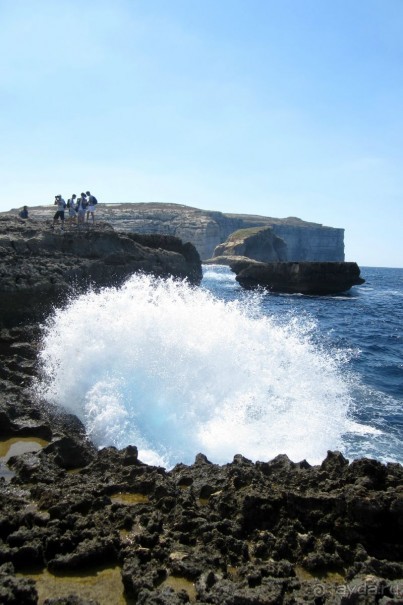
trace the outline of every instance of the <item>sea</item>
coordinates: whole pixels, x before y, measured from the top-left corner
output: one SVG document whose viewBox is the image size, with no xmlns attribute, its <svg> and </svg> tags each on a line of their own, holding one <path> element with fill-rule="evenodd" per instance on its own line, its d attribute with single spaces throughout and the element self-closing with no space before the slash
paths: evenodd
<svg viewBox="0 0 403 605">
<path fill-rule="evenodd" d="M 226 464 L 238 453 L 253 461 L 267 461 L 282 453 L 292 460 L 319 464 L 330 450 L 340 450 L 348 460 L 364 457 L 403 464 L 403 269 L 360 267 L 365 283 L 339 296 L 287 295 L 241 289 L 229 267 L 207 265 L 200 287 L 191 286 L 186 282 L 135 274 L 121 288 L 108 288 L 72 297 L 54 311 L 43 325 L 39 359 L 41 372 L 33 387 L 36 397 L 77 415 L 85 425 L 88 435 L 98 447 L 136 445 L 142 461 L 170 468 L 180 462 L 190 465 L 199 451 L 214 463 Z"/>
</svg>

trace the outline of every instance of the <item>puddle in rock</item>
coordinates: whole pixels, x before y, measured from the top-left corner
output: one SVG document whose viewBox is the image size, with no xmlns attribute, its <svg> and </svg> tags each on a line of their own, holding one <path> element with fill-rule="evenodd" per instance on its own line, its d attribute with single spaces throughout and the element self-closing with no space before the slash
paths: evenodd
<svg viewBox="0 0 403 605">
<path fill-rule="evenodd" d="M 13 456 L 20 455 L 26 453 L 39 451 L 50 442 L 40 438 L 32 437 L 16 437 L 5 440 L 0 440 L 0 477 L 4 477 L 8 481 L 16 474 L 8 468 L 7 465 L 8 460 Z"/>
<path fill-rule="evenodd" d="M 15 476 L 15 472 L 11 471 L 4 463 L 3 465 L 0 461 L 0 478 L 4 478 L 6 482 L 10 482 L 11 479 Z"/>
<path fill-rule="evenodd" d="M 50 443 L 43 439 L 32 437 L 16 437 L 0 441 L 0 457 L 4 462 L 8 462 L 9 458 L 16 455 L 20 455 L 25 453 L 38 451 Z"/>
<path fill-rule="evenodd" d="M 52 599 L 66 597 L 74 594 L 84 600 L 94 600 L 101 605 L 133 605 L 132 601 L 127 599 L 124 595 L 124 590 L 119 567 L 102 569 L 86 575 L 82 574 L 76 575 L 54 575 L 46 570 L 37 574 L 17 574 L 18 577 L 32 578 L 35 582 L 38 593 L 38 605 L 43 605 L 46 599 Z"/>
<path fill-rule="evenodd" d="M 110 498 L 113 502 L 125 505 L 141 504 L 145 504 L 149 503 L 149 499 L 147 495 L 142 494 L 138 493 L 116 493 L 118 494 L 111 495 Z"/>
<path fill-rule="evenodd" d="M 238 567 L 232 566 L 227 566 L 227 572 L 229 576 L 234 578 L 238 576 Z"/>
<path fill-rule="evenodd" d="M 185 578 L 177 576 L 169 576 L 161 583 L 160 588 L 168 587 L 172 588 L 176 592 L 181 590 L 185 590 L 189 596 L 190 602 L 196 602 L 196 591 L 194 583 L 193 583 Z"/>
<path fill-rule="evenodd" d="M 295 572 L 298 579 L 302 581 L 320 580 L 338 584 L 344 582 L 345 578 L 341 572 L 337 571 L 329 571 L 325 570 L 321 571 L 318 571 L 314 573 L 310 572 L 301 566 L 296 565 L 295 568 Z"/>
</svg>

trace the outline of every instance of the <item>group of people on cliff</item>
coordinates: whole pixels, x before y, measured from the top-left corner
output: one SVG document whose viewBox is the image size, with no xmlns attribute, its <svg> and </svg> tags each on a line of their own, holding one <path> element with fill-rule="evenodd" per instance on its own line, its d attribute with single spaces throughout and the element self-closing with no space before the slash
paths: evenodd
<svg viewBox="0 0 403 605">
<path fill-rule="evenodd" d="M 61 195 L 56 195 L 54 203 L 57 207 L 57 210 L 54 216 L 53 225 L 55 225 L 60 218 L 62 225 L 62 230 L 64 226 L 65 214 L 65 210 L 68 209 L 68 218 L 71 223 L 77 223 L 78 228 L 85 223 L 85 219 L 88 223 L 91 220 L 94 225 L 95 219 L 95 211 L 97 203 L 98 203 L 96 197 L 89 192 L 89 191 L 84 192 L 77 198 L 76 194 L 72 194 L 71 198 L 66 203 Z"/>
<path fill-rule="evenodd" d="M 90 193 L 90 191 L 80 193 L 82 194 L 77 198 L 76 194 L 72 194 L 71 198 L 66 202 L 60 194 L 55 196 L 54 205 L 58 206 L 53 219 L 53 228 L 60 218 L 61 224 L 61 229 L 64 230 L 65 212 L 67 208 L 69 223 L 75 223 L 79 227 L 84 224 L 85 219 L 88 223 L 91 219 L 93 225 L 95 221 L 95 212 L 98 202 L 95 196 Z M 24 205 L 22 210 L 19 213 L 19 217 L 23 219 L 29 218 L 28 206 Z"/>
</svg>

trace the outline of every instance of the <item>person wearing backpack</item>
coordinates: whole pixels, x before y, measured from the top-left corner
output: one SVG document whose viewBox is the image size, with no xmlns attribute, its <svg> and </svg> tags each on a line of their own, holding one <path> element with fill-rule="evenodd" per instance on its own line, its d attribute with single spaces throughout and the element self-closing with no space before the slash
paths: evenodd
<svg viewBox="0 0 403 605">
<path fill-rule="evenodd" d="M 78 198 L 77 203 L 78 225 L 78 229 L 80 229 L 82 225 L 83 225 L 85 220 L 85 216 L 88 204 L 85 193 L 81 193 L 81 196 Z"/>
<path fill-rule="evenodd" d="M 27 219 L 29 215 L 28 212 L 28 207 L 25 205 L 21 211 L 19 213 L 19 217 L 23 219 Z"/>
<path fill-rule="evenodd" d="M 94 225 L 95 215 L 95 209 L 98 202 L 97 201 L 96 197 L 91 194 L 89 190 L 86 193 L 88 203 L 87 212 L 87 222 L 89 222 L 89 217 L 91 213 L 92 218 L 92 222 Z"/>
</svg>

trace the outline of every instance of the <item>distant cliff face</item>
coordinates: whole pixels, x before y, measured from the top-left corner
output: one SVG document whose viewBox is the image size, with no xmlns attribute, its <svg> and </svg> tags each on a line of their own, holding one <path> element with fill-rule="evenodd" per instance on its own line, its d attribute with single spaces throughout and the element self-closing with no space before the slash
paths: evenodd
<svg viewBox="0 0 403 605">
<path fill-rule="evenodd" d="M 286 258 L 283 260 L 292 261 L 310 261 L 327 262 L 336 261 L 340 262 L 344 261 L 344 229 L 331 228 L 318 225 L 309 225 L 300 227 L 284 224 L 277 224 L 272 226 L 273 232 L 285 242 L 287 247 Z"/>
<path fill-rule="evenodd" d="M 98 220 L 106 221 L 119 230 L 141 233 L 156 233 L 176 236 L 184 241 L 193 243 L 203 260 L 212 257 L 216 246 L 225 241 L 229 235 L 240 229 L 264 226 L 271 226 L 274 235 L 283 240 L 286 245 L 285 260 L 330 261 L 344 261 L 344 230 L 307 222 L 292 217 L 283 219 L 251 215 L 229 214 L 213 211 L 207 211 L 183 205 L 151 203 L 147 204 L 100 204 L 97 208 L 96 216 Z M 30 217 L 35 218 L 51 218 L 54 213 L 54 205 L 30 208 Z"/>
</svg>

